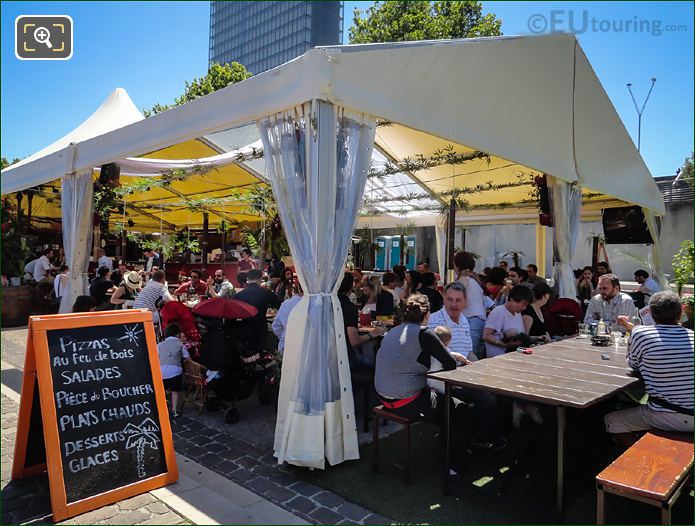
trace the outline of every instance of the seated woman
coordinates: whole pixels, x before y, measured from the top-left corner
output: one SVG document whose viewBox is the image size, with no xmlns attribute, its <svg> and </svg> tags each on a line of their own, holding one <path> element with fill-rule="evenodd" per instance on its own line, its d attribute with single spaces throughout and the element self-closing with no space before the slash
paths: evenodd
<svg viewBox="0 0 695 526">
<path fill-rule="evenodd" d="M 440 361 L 443 370 L 453 370 L 456 366 L 456 360 L 447 350 L 433 331 L 421 326 L 427 324 L 429 313 L 429 303 L 426 296 L 419 294 L 414 294 L 405 301 L 404 323 L 390 330 L 384 337 L 379 351 L 376 356 L 375 387 L 382 401 L 384 408 L 396 414 L 410 419 L 441 423 L 442 419 L 441 404 L 438 404 L 437 394 L 427 387 L 427 374 L 433 357 Z"/>
<path fill-rule="evenodd" d="M 349 295 L 352 290 L 354 282 L 354 276 L 349 272 L 345 272 L 340 286 L 338 290 L 338 298 L 340 302 L 343 318 L 344 331 L 350 365 L 351 369 L 370 367 L 374 364 L 374 354 L 373 345 L 369 345 L 370 342 L 383 334 L 383 329 L 379 326 L 372 332 L 361 336 L 358 331 L 359 323 L 359 314 L 357 306 L 350 300 Z"/>
<path fill-rule="evenodd" d="M 591 298 L 597 293 L 595 284 L 594 283 L 594 273 L 591 266 L 584 267 L 580 276 L 576 283 L 577 295 L 583 310 L 585 312 Z"/>
<path fill-rule="evenodd" d="M 116 309 L 128 308 L 131 307 L 140 290 L 142 282 L 140 275 L 137 271 L 132 271 L 125 274 L 121 283 L 116 289 L 112 295 L 110 301 L 112 304 L 116 305 Z"/>
<path fill-rule="evenodd" d="M 417 292 L 421 284 L 421 276 L 420 272 L 413 270 L 409 270 L 405 275 L 405 281 L 403 289 L 401 293 L 401 300 L 403 301 L 413 294 Z"/>
<path fill-rule="evenodd" d="M 292 269 L 287 268 L 282 271 L 280 279 L 277 283 L 274 290 L 281 302 L 283 302 L 288 299 L 292 298 L 295 292 L 294 281 L 294 277 Z"/>
<path fill-rule="evenodd" d="M 364 306 L 361 310 L 362 314 L 373 314 L 373 316 L 389 316 L 393 315 L 394 309 L 394 297 L 388 291 L 384 290 L 378 277 L 374 276 L 370 276 L 363 281 L 363 291 L 366 297 L 366 302 Z"/>
<path fill-rule="evenodd" d="M 552 294 L 551 288 L 546 283 L 538 282 L 533 286 L 533 299 L 532 303 L 528 305 L 522 313 L 522 317 L 524 326 L 524 332 L 532 337 L 541 338 L 546 342 L 550 342 L 550 336 L 546 327 L 542 309 L 548 302 Z"/>
</svg>

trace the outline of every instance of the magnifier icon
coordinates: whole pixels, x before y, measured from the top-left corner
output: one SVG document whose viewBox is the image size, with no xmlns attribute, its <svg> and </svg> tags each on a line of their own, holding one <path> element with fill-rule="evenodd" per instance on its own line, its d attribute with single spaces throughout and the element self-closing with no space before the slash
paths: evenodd
<svg viewBox="0 0 695 526">
<path fill-rule="evenodd" d="M 34 30 L 34 37 L 37 42 L 44 44 L 50 49 L 53 47 L 50 41 L 50 32 L 46 27 L 40 26 Z"/>
</svg>

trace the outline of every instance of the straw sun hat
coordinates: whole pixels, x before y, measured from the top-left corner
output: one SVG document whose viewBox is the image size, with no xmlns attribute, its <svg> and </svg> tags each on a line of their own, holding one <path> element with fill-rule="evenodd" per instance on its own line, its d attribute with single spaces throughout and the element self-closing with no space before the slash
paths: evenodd
<svg viewBox="0 0 695 526">
<path fill-rule="evenodd" d="M 139 272 L 135 271 L 129 271 L 124 276 L 124 282 L 128 288 L 133 289 L 137 289 L 141 287 L 142 281 Z"/>
</svg>

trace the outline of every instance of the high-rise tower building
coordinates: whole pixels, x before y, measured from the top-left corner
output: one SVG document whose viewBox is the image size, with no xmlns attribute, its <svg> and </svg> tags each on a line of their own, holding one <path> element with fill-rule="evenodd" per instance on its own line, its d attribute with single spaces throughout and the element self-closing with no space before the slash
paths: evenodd
<svg viewBox="0 0 695 526">
<path fill-rule="evenodd" d="M 256 74 L 277 66 L 302 54 L 313 46 L 342 44 L 343 1 L 211 1 L 209 59 L 210 63 L 227 63 L 235 61 L 244 65 L 251 73 Z"/>
</svg>

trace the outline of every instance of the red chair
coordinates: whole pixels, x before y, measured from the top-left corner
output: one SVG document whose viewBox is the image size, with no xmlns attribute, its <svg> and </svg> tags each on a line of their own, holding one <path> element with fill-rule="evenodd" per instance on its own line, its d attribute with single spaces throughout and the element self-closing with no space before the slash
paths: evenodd
<svg viewBox="0 0 695 526">
<path fill-rule="evenodd" d="M 549 307 L 544 310 L 544 314 L 545 324 L 550 336 L 568 336 L 578 333 L 578 325 L 583 319 L 582 309 L 576 300 L 568 298 L 559 298 L 552 303 Z"/>
</svg>

